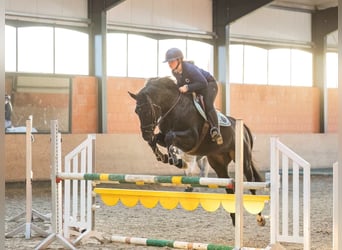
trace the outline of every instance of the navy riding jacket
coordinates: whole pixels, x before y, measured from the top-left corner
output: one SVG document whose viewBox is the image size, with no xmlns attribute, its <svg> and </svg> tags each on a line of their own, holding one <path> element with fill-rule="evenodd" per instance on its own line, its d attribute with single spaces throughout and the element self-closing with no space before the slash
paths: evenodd
<svg viewBox="0 0 342 250">
<path fill-rule="evenodd" d="M 182 73 L 180 74 L 176 72 L 172 72 L 177 81 L 177 86 L 180 87 L 187 84 L 188 86 L 188 91 L 191 92 L 201 93 L 202 91 L 206 91 L 209 82 L 215 81 L 215 78 L 208 72 L 198 67 L 192 63 L 190 62 L 183 61 L 182 64 Z"/>
</svg>

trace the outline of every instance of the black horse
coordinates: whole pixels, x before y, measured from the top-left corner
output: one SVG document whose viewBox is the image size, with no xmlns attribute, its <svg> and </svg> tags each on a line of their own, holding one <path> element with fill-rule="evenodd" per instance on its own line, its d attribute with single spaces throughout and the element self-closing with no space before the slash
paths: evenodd
<svg viewBox="0 0 342 250">
<path fill-rule="evenodd" d="M 176 147 L 189 154 L 196 155 L 206 155 L 209 163 L 216 173 L 219 178 L 229 178 L 228 171 L 228 164 L 235 159 L 235 119 L 231 117 L 227 117 L 231 123 L 231 126 L 221 126 L 221 131 L 224 143 L 219 145 L 212 141 L 208 131 L 209 127 L 208 123 L 199 113 L 193 103 L 193 97 L 189 94 L 180 94 L 174 81 L 167 77 L 162 78 L 150 78 L 137 95 L 129 92 L 130 96 L 136 100 L 136 107 L 135 112 L 139 116 L 142 135 L 143 139 L 147 141 L 159 161 L 176 165 L 178 167 L 182 167 L 182 163 L 181 159 L 176 159 L 171 147 Z M 253 138 L 250 129 L 244 125 L 244 144 L 243 148 L 244 152 L 244 174 L 247 181 L 259 182 L 263 181 L 261 176 L 255 168 L 252 158 Z M 265 220 L 259 213 L 257 220 L 259 225 L 265 225 Z M 159 149 L 157 144 L 167 148 L 169 154 L 163 154 Z M 234 193 L 234 189 L 226 189 L 227 193 Z M 235 224 L 235 214 L 231 214 L 233 224 Z M 158 126 L 160 133 L 155 134 L 155 130 Z M 255 190 L 250 190 L 252 194 L 255 194 Z"/>
</svg>

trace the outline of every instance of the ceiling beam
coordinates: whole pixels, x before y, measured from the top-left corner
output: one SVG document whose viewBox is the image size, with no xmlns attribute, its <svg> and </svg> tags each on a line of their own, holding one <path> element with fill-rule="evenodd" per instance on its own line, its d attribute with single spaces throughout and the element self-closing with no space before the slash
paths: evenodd
<svg viewBox="0 0 342 250">
<path fill-rule="evenodd" d="M 126 0 L 105 0 L 105 3 L 104 10 L 108 11 L 109 10 L 119 4 L 125 1 Z"/>
<path fill-rule="evenodd" d="M 231 23 L 248 14 L 259 8 L 264 6 L 272 2 L 272 0 L 252 0 L 254 1 L 246 0 L 228 0 L 230 1 L 225 1 L 227 5 L 227 24 Z"/>
</svg>

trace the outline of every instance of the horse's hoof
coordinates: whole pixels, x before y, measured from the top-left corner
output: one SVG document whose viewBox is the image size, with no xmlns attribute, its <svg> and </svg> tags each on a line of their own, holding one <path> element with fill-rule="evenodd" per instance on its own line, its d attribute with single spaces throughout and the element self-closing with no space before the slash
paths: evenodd
<svg viewBox="0 0 342 250">
<path fill-rule="evenodd" d="M 175 163 L 174 165 L 178 168 L 180 169 L 184 169 L 184 161 L 182 159 L 178 159 Z"/>
<path fill-rule="evenodd" d="M 168 157 L 165 153 L 163 156 L 163 160 L 162 161 L 163 163 L 167 163 L 168 161 Z"/>
<path fill-rule="evenodd" d="M 263 217 L 265 216 L 259 215 L 258 214 L 257 219 L 258 226 L 265 226 L 266 224 L 266 219 Z"/>
<path fill-rule="evenodd" d="M 182 160 L 182 169 L 187 169 L 188 167 L 188 165 L 186 161 Z"/>
</svg>

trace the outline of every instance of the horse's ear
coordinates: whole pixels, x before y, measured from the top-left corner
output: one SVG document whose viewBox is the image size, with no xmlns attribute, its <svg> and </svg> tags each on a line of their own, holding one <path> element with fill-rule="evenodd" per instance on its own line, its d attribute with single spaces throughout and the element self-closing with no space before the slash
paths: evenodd
<svg viewBox="0 0 342 250">
<path fill-rule="evenodd" d="M 128 91 L 129 95 L 134 99 L 136 100 L 136 95 Z"/>
</svg>

